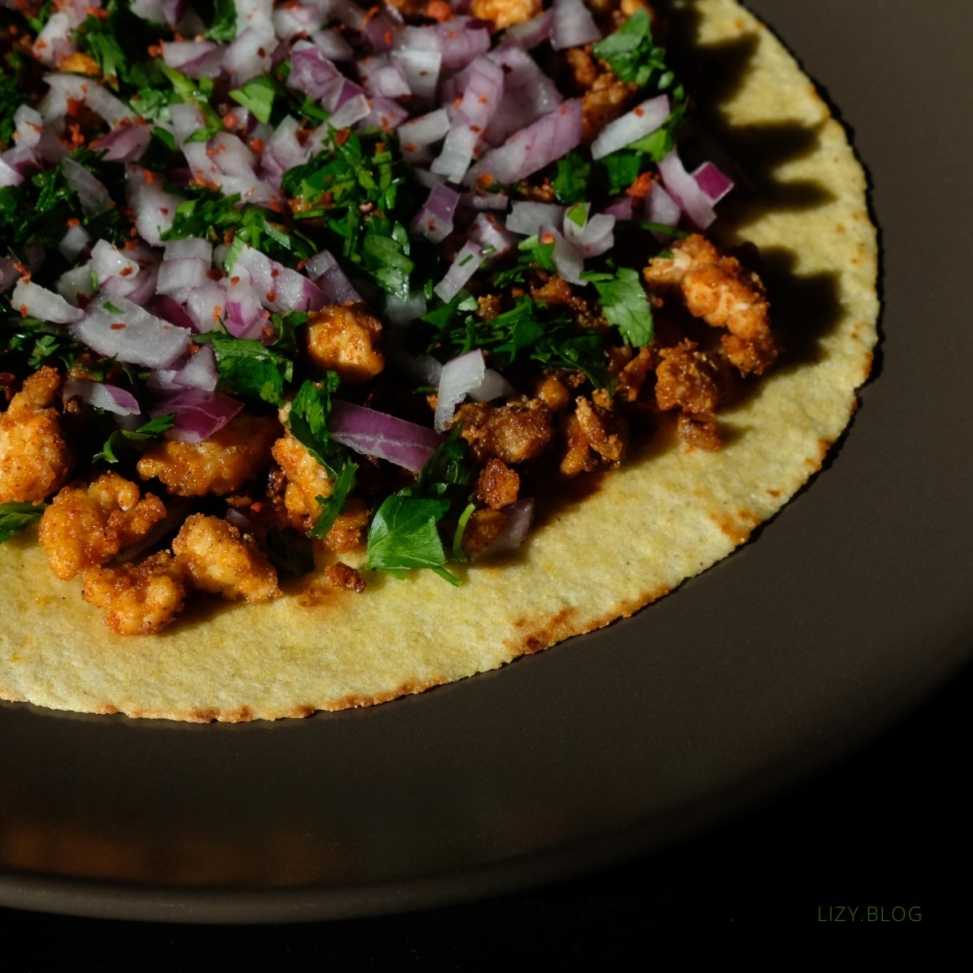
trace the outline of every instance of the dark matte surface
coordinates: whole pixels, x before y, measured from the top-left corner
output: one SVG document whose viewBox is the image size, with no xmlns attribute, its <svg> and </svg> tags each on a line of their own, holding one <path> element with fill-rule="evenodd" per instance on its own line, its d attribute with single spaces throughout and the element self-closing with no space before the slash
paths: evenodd
<svg viewBox="0 0 973 973">
<path fill-rule="evenodd" d="M 973 8 L 959 1 L 937 3 L 937 20 L 922 21 L 905 0 L 810 3 L 753 2 L 795 51 L 849 125 L 874 183 L 873 206 L 882 231 L 885 311 L 880 371 L 835 459 L 804 494 L 742 551 L 637 618 L 483 677 L 384 707 L 273 725 L 197 727 L 49 714 L 18 705 L 0 707 L 0 902 L 53 911 L 189 920 L 307 919 L 399 910 L 483 896 L 569 875 L 591 865 L 646 853 L 757 801 L 862 743 L 954 673 L 973 648 L 969 555 L 972 436 L 967 416 L 971 332 L 964 303 L 965 265 L 973 238 L 968 173 L 971 91 L 965 60 Z"/>
</svg>

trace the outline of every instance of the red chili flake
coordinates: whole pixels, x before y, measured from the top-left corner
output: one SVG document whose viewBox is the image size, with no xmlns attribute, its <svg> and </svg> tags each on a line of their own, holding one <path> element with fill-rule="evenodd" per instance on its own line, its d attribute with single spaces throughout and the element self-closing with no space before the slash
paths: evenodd
<svg viewBox="0 0 973 973">
<path fill-rule="evenodd" d="M 495 183 L 494 177 L 489 173 L 484 172 L 476 176 L 476 183 L 479 188 L 486 190 Z"/>
<path fill-rule="evenodd" d="M 167 215 L 171 212 L 170 211 L 168 207 L 162 207 L 161 206 L 160 211 L 163 215 Z"/>
<path fill-rule="evenodd" d="M 404 143 L 402 147 L 405 151 L 409 152 L 413 152 L 417 151 L 418 147 L 415 143 L 408 142 L 410 143 Z"/>
<path fill-rule="evenodd" d="M 88 6 L 85 9 L 86 14 L 97 19 L 107 20 L 109 16 L 109 11 L 105 9 Z M 61 9 L 61 5 L 58 3 L 58 9 Z"/>
<path fill-rule="evenodd" d="M 646 171 L 637 177 L 626 191 L 627 195 L 637 198 L 643 198 L 650 190 L 653 180 L 652 174 Z"/>
<path fill-rule="evenodd" d="M 212 318 L 215 324 L 219 324 L 221 319 L 221 314 L 222 308 L 218 305 L 214 306 Z"/>
<path fill-rule="evenodd" d="M 337 145 L 342 145 L 346 143 L 350 136 L 350 129 L 345 129 L 335 133 L 335 141 Z"/>
<path fill-rule="evenodd" d="M 645 113 L 644 109 L 641 107 L 636 107 L 632 112 L 638 117 L 643 117 Z"/>
<path fill-rule="evenodd" d="M 161 57 L 163 52 L 161 44 L 152 44 L 147 48 L 147 52 L 149 56 L 154 58 Z"/>
<path fill-rule="evenodd" d="M 120 276 L 127 277 L 133 273 L 133 268 L 129 267 L 125 267 L 119 272 Z"/>
<path fill-rule="evenodd" d="M 240 280 L 240 276 L 235 275 L 234 276 L 230 278 L 230 283 L 235 286 L 235 285 L 239 284 Z"/>
<path fill-rule="evenodd" d="M 157 178 L 154 172 L 150 170 L 147 169 L 143 170 L 144 178 L 147 183 L 151 184 L 155 183 Z"/>
<path fill-rule="evenodd" d="M 271 270 L 271 278 L 275 278 L 279 276 L 279 271 L 276 267 Z"/>
<path fill-rule="evenodd" d="M 262 58 L 266 56 L 266 51 L 262 46 L 257 49 L 258 56 Z"/>
<path fill-rule="evenodd" d="M 383 36 L 384 41 L 387 45 L 391 46 L 393 41 L 393 36 L 391 31 L 387 30 Z"/>
<path fill-rule="evenodd" d="M 23 319 L 28 316 L 28 309 L 26 304 L 22 304 L 20 307 L 20 311 Z"/>
<path fill-rule="evenodd" d="M 430 218 L 427 222 L 427 229 L 433 232 L 436 228 L 436 221 L 434 218 Z"/>
<path fill-rule="evenodd" d="M 462 102 L 462 96 L 455 98 L 453 104 L 455 108 L 459 108 L 461 106 Z"/>
<path fill-rule="evenodd" d="M 110 324 L 110 330 L 122 330 L 126 328 L 127 324 L 123 322 L 118 322 Z"/>
<path fill-rule="evenodd" d="M 67 220 L 67 225 L 71 227 L 80 226 L 80 219 L 72 217 Z"/>
<path fill-rule="evenodd" d="M 266 296 L 266 300 L 271 303 L 276 301 L 276 290 L 272 290 L 267 292 Z"/>
<path fill-rule="evenodd" d="M 235 128 L 238 124 L 238 118 L 232 111 L 227 113 L 223 120 L 224 127 L 229 128 Z"/>
<path fill-rule="evenodd" d="M 220 270 L 214 267 L 208 269 L 206 274 L 209 279 L 215 280 L 219 280 L 222 276 Z"/>
<path fill-rule="evenodd" d="M 264 144 L 263 140 L 255 136 L 250 142 L 250 147 L 254 152 L 258 154 L 262 154 L 264 148 Z"/>
<path fill-rule="evenodd" d="M 547 245 L 556 242 L 553 234 L 547 231 L 540 234 L 540 242 L 545 245 Z"/>
<path fill-rule="evenodd" d="M 470 124 L 469 128 L 472 132 L 477 133 L 477 134 L 483 130 L 480 126 Z"/>
</svg>

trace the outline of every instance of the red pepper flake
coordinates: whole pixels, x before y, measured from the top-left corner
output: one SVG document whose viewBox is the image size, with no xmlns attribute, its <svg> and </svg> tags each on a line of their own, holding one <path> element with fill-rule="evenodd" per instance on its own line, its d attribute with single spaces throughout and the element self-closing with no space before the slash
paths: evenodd
<svg viewBox="0 0 973 973">
<path fill-rule="evenodd" d="M 540 242 L 545 245 L 551 244 L 555 242 L 555 239 L 552 233 L 548 231 L 544 231 L 540 236 Z"/>
<path fill-rule="evenodd" d="M 144 178 L 147 183 L 151 184 L 155 183 L 157 178 L 154 172 L 150 170 L 147 169 L 143 170 Z"/>
<path fill-rule="evenodd" d="M 264 144 L 263 140 L 255 136 L 250 142 L 250 147 L 254 152 L 258 154 L 262 154 L 264 148 Z"/>
<path fill-rule="evenodd" d="M 272 268 L 271 273 L 271 277 L 276 279 L 279 275 L 279 270 L 276 268 Z"/>
<path fill-rule="evenodd" d="M 234 276 L 230 278 L 230 283 L 235 286 L 235 285 L 239 284 L 240 280 L 240 278 L 238 275 L 234 275 Z"/>
<path fill-rule="evenodd" d="M 269 290 L 266 295 L 266 299 L 270 304 L 276 301 L 276 290 Z"/>
<path fill-rule="evenodd" d="M 637 198 L 643 198 L 650 190 L 653 180 L 652 174 L 648 172 L 640 174 L 626 191 L 627 195 Z"/>
<path fill-rule="evenodd" d="M 213 311 L 212 318 L 215 324 L 219 324 L 221 320 L 221 313 L 222 309 L 219 305 L 215 305 Z"/>
<path fill-rule="evenodd" d="M 266 52 L 265 48 L 261 46 L 257 50 L 258 56 L 262 58 L 266 57 Z"/>
<path fill-rule="evenodd" d="M 67 220 L 67 225 L 70 227 L 75 227 L 80 225 L 80 219 L 72 217 Z"/>
<path fill-rule="evenodd" d="M 133 268 L 129 266 L 121 269 L 120 273 L 119 271 L 120 276 L 125 277 L 130 276 L 133 272 Z"/>
<path fill-rule="evenodd" d="M 206 274 L 209 279 L 215 280 L 219 280 L 222 276 L 220 270 L 214 267 L 212 267 L 207 270 Z"/>
<path fill-rule="evenodd" d="M 227 113 L 223 120 L 223 124 L 225 128 L 230 129 L 238 126 L 238 118 L 232 111 Z"/>
<path fill-rule="evenodd" d="M 489 173 L 484 172 L 476 176 L 476 183 L 479 188 L 485 190 L 494 185 L 495 181 L 494 177 Z"/>
<path fill-rule="evenodd" d="M 105 9 L 88 6 L 85 9 L 86 14 L 97 19 L 107 20 L 109 16 L 109 11 Z M 60 4 L 57 9 L 61 9 Z"/>
<path fill-rule="evenodd" d="M 26 304 L 20 304 L 20 310 L 22 318 L 26 318 L 28 315 L 28 309 Z"/>
<path fill-rule="evenodd" d="M 644 116 L 645 110 L 641 107 L 637 107 L 633 110 L 633 114 L 640 118 Z"/>
<path fill-rule="evenodd" d="M 408 142 L 403 144 L 402 148 L 408 152 L 413 152 L 417 151 L 418 147 L 415 143 Z"/>
<path fill-rule="evenodd" d="M 393 40 L 393 36 L 391 30 L 386 30 L 383 36 L 384 41 L 388 46 L 392 46 Z"/>
<path fill-rule="evenodd" d="M 336 133 L 334 138 L 337 145 L 344 145 L 350 137 L 350 129 L 345 129 Z"/>
<path fill-rule="evenodd" d="M 119 322 L 110 324 L 110 330 L 122 330 L 126 328 L 127 324 L 123 322 Z"/>
<path fill-rule="evenodd" d="M 150 57 L 154 58 L 161 57 L 163 53 L 162 46 L 161 44 L 152 44 L 147 48 L 147 52 Z"/>
<path fill-rule="evenodd" d="M 434 231 L 437 225 L 435 218 L 430 218 L 427 222 L 427 229 L 430 231 Z"/>
</svg>

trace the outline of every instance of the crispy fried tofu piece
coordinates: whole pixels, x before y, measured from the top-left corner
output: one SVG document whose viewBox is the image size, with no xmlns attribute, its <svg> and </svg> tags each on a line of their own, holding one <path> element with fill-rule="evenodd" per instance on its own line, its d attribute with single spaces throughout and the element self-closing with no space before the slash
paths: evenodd
<svg viewBox="0 0 973 973">
<path fill-rule="evenodd" d="M 299 530 L 309 530 L 317 518 L 319 511 L 318 496 L 326 498 L 331 494 L 333 486 L 327 471 L 314 457 L 307 448 L 287 431 L 284 436 L 276 440 L 272 447 L 272 455 L 283 471 L 287 480 L 284 492 L 284 504 L 289 524 Z"/>
<path fill-rule="evenodd" d="M 224 495 L 238 490 L 270 462 L 270 446 L 279 432 L 279 424 L 273 418 L 255 416 L 241 413 L 203 442 L 189 443 L 168 439 L 150 447 L 138 462 L 137 471 L 143 479 L 159 478 L 171 493 L 181 496 Z"/>
<path fill-rule="evenodd" d="M 482 461 L 495 456 L 507 463 L 520 463 L 540 456 L 552 437 L 552 423 L 551 410 L 541 399 L 523 400 L 497 406 L 486 403 L 466 403 L 458 411 L 454 420 L 463 424 L 461 434 L 471 446 L 478 460 Z"/>
<path fill-rule="evenodd" d="M 245 599 L 249 603 L 264 602 L 280 595 L 276 571 L 250 535 L 242 535 L 237 527 L 218 517 L 195 514 L 188 518 L 174 540 L 172 548 L 179 564 L 190 584 L 197 589 L 218 594 L 229 600 Z"/>
<path fill-rule="evenodd" d="M 181 569 L 169 552 L 161 551 L 136 564 L 126 564 L 116 568 L 97 567 L 85 571 L 83 596 L 86 601 L 105 610 L 104 621 L 111 630 L 120 635 L 149 635 L 158 632 L 173 620 L 184 605 L 185 587 Z"/>
<path fill-rule="evenodd" d="M 53 571 L 61 580 L 70 580 L 80 571 L 106 563 L 125 547 L 145 537 L 154 526 L 166 516 L 166 508 L 160 499 L 152 494 L 141 497 L 137 485 L 112 472 L 102 475 L 90 484 L 75 484 L 64 487 L 45 511 L 39 524 L 39 541 L 49 559 Z"/>
<path fill-rule="evenodd" d="M 378 348 L 382 329 L 380 321 L 372 315 L 364 304 L 351 302 L 342 305 L 330 305 L 313 314 L 307 326 L 306 336 L 309 359 L 322 371 L 335 371 L 346 385 L 358 385 L 379 374 L 384 369 L 384 359 Z"/>
<path fill-rule="evenodd" d="M 0 502 L 41 502 L 61 488 L 70 476 L 74 461 L 61 431 L 59 414 L 53 406 L 61 381 L 60 375 L 52 367 L 44 367 L 26 379 L 20 392 L 13 397 L 6 412 L 0 415 Z"/>
<path fill-rule="evenodd" d="M 650 261 L 643 274 L 650 288 L 677 289 L 688 311 L 712 326 L 726 328 L 729 333 L 721 338 L 726 357 L 743 374 L 762 374 L 776 359 L 778 351 L 770 330 L 769 307 L 763 284 L 756 274 L 745 269 L 735 257 L 724 255 L 710 242 L 700 235 L 693 235 L 672 244 L 672 258 L 655 257 Z"/>
<path fill-rule="evenodd" d="M 498 29 L 503 29 L 512 25 L 524 22 L 540 13 L 542 6 L 542 0 L 472 0 L 470 10 L 474 17 L 486 20 L 492 20 Z"/>
<path fill-rule="evenodd" d="M 616 468 L 620 463 L 627 444 L 628 432 L 627 425 L 603 390 L 596 390 L 590 400 L 584 397 L 577 397 L 575 412 L 566 419 L 565 428 L 568 449 L 560 465 L 560 472 L 568 477 L 597 469 Z"/>
</svg>

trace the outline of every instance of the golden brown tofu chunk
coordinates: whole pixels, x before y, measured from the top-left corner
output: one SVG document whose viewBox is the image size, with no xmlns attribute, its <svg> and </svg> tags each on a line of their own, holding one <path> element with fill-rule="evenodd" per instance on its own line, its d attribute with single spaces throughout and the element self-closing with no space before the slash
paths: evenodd
<svg viewBox="0 0 973 973">
<path fill-rule="evenodd" d="M 143 479 L 159 478 L 171 493 L 181 496 L 224 495 L 238 490 L 270 462 L 270 447 L 279 432 L 279 424 L 272 418 L 255 416 L 241 413 L 203 442 L 193 443 L 165 440 L 151 447 L 138 462 L 137 471 Z"/>
<path fill-rule="evenodd" d="M 54 368 L 44 367 L 26 379 L 20 392 L 13 397 L 6 412 L 0 415 L 0 502 L 41 502 L 54 493 L 67 481 L 74 464 L 72 455 L 62 435 L 59 415 L 53 406 L 62 379 Z"/>
<path fill-rule="evenodd" d="M 126 564 L 116 568 L 97 567 L 85 571 L 83 596 L 86 601 L 105 610 L 105 624 L 118 635 L 151 635 L 168 625 L 182 608 L 185 596 L 185 588 L 181 570 L 170 554 L 164 550 L 137 564 Z"/>
<path fill-rule="evenodd" d="M 494 456 L 508 464 L 525 462 L 540 455 L 552 437 L 551 411 L 541 399 L 523 400 L 497 406 L 486 403 L 468 403 L 460 407 L 453 421 L 463 423 L 461 434 L 471 446 L 477 459 L 483 461 Z"/>
<path fill-rule="evenodd" d="M 769 307 L 763 284 L 756 274 L 745 269 L 735 257 L 721 254 L 714 245 L 700 235 L 693 235 L 671 245 L 672 257 L 656 257 L 650 261 L 644 272 L 645 279 L 650 286 L 678 289 L 687 310 L 694 316 L 702 319 L 712 326 L 725 328 L 730 332 L 721 339 L 728 360 L 743 374 L 762 374 L 776 359 L 778 351 L 770 330 Z"/>
<path fill-rule="evenodd" d="M 331 494 L 333 487 L 327 471 L 296 438 L 288 432 L 272 445 L 272 455 L 283 471 L 287 480 L 284 492 L 284 503 L 288 522 L 298 530 L 309 530 L 317 518 L 320 506 L 316 500 L 318 496 L 326 498 Z"/>
<path fill-rule="evenodd" d="M 368 310 L 364 304 L 350 302 L 343 305 L 330 305 L 313 314 L 307 327 L 306 338 L 309 358 L 320 371 L 335 371 L 345 384 L 358 385 L 379 374 L 384 367 L 384 359 L 378 348 L 382 329 L 381 324 Z"/>
<path fill-rule="evenodd" d="M 112 472 L 107 472 L 88 485 L 80 484 L 65 486 L 45 511 L 39 524 L 39 539 L 55 574 L 62 580 L 70 580 L 80 571 L 106 563 L 125 547 L 143 538 L 167 513 L 161 499 L 149 493 L 142 499 L 137 485 Z"/>
<path fill-rule="evenodd" d="M 218 594 L 229 600 L 244 599 L 251 603 L 264 602 L 280 595 L 276 571 L 250 535 L 242 535 L 237 527 L 218 517 L 195 514 L 188 518 L 173 542 L 172 549 L 190 584 L 197 589 Z"/>
<path fill-rule="evenodd" d="M 474 17 L 493 21 L 499 30 L 518 23 L 525 22 L 540 13 L 542 5 L 542 0 L 472 0 L 470 10 Z"/>
</svg>

